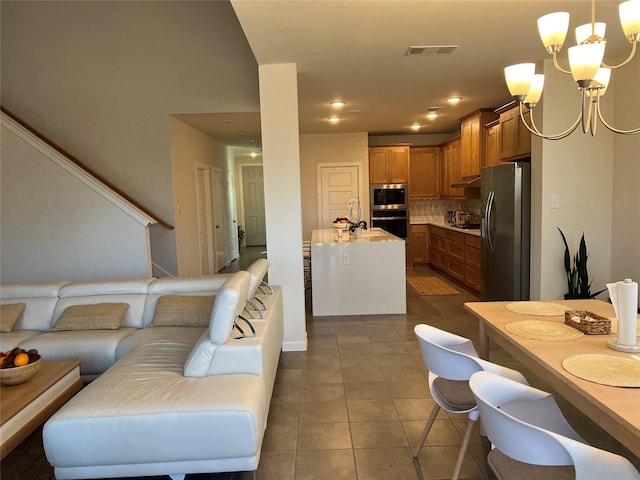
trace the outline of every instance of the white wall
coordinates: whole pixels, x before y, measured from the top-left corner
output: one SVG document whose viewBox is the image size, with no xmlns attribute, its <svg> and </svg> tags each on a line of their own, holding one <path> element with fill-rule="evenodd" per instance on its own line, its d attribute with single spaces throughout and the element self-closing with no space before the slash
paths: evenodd
<svg viewBox="0 0 640 480">
<path fill-rule="evenodd" d="M 227 173 L 227 147 L 212 138 L 175 117 L 171 117 L 169 121 L 172 167 L 172 186 L 173 190 L 176 233 L 176 245 L 178 276 L 192 276 L 201 274 L 200 265 L 196 189 L 196 164 L 220 168 L 226 183 Z"/>
<path fill-rule="evenodd" d="M 0 165 L 1 218 L 0 241 L 2 248 L 0 268 L 2 282 L 96 279 L 129 276 L 147 277 L 152 273 L 148 249 L 149 237 L 146 225 L 132 217 L 3 126 L 1 136 L 2 161 Z"/>
<path fill-rule="evenodd" d="M 610 281 L 617 281 L 625 278 L 640 279 L 640 134 L 630 136 L 616 135 L 614 141 L 614 151 L 615 155 L 614 170 L 613 208 L 612 215 L 613 220 L 612 263 Z M 616 113 L 614 127 L 627 130 L 640 127 L 640 94 L 638 90 L 640 85 L 640 60 L 636 60 L 615 71 L 613 75 L 616 86 L 614 93 L 615 97 Z M 610 102 L 609 93 L 608 91 L 604 99 Z"/>
<path fill-rule="evenodd" d="M 229 2 L 52 2 L 0 2 L 1 13 L 2 105 L 78 158 L 116 186 L 169 223 L 175 221 L 169 146 L 168 115 L 175 113 L 258 112 L 257 66 Z M 151 233 L 154 260 L 172 273 L 177 273 L 176 233 L 154 226 Z"/>
<path fill-rule="evenodd" d="M 301 187 L 302 193 L 302 220 L 303 238 L 310 239 L 312 230 L 318 228 L 318 188 L 317 165 L 323 163 L 348 163 L 359 162 L 361 166 L 362 183 L 365 190 L 360 194 L 363 217 L 369 223 L 369 193 L 368 189 L 369 181 L 367 135 L 364 131 L 360 133 L 336 134 L 305 134 L 300 136 Z"/>
</svg>

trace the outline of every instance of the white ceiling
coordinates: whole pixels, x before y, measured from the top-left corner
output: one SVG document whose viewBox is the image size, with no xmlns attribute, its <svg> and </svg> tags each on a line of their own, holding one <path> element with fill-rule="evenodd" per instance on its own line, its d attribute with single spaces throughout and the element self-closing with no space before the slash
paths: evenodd
<svg viewBox="0 0 640 480">
<path fill-rule="evenodd" d="M 258 64 L 297 63 L 300 133 L 326 133 L 367 132 L 371 135 L 394 134 L 411 134 L 410 125 L 417 122 L 424 126 L 419 133 L 450 133 L 459 129 L 459 118 L 476 109 L 486 107 L 496 108 L 511 100 L 503 78 L 503 66 L 526 61 L 542 61 L 547 55 L 539 40 L 536 23 L 538 17 L 554 11 L 569 11 L 571 15 L 570 31 L 560 58 L 566 63 L 566 49 L 575 43 L 573 29 L 591 19 L 591 2 L 582 0 L 504 0 L 500 1 L 466 0 L 383 0 L 332 1 L 325 0 L 230 0 Z M 260 146 L 259 113 L 199 115 L 182 119 L 200 128 L 227 145 Z M 629 46 L 619 25 L 617 0 L 599 0 L 596 4 L 596 19 L 607 23 L 607 58 L 626 54 Z M 459 45 L 449 57 L 405 56 L 408 46 Z M 326 120 L 333 112 L 328 102 L 337 99 L 345 101 L 347 105 L 337 112 L 344 120 L 337 126 Z M 423 116 L 429 107 L 442 107 L 438 120 L 430 121 Z M 464 98 L 458 106 L 448 106 L 445 100 L 454 94 Z"/>
</svg>

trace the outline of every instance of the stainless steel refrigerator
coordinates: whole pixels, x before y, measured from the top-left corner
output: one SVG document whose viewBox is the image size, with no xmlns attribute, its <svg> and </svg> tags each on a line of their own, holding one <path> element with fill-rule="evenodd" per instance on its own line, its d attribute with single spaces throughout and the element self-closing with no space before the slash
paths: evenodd
<svg viewBox="0 0 640 480">
<path fill-rule="evenodd" d="M 530 248 L 530 181 L 531 175 L 530 162 L 517 162 L 482 168 L 481 181 L 482 219 L 481 223 L 482 245 L 482 274 L 481 299 L 485 301 L 518 300 L 529 300 Z"/>
</svg>

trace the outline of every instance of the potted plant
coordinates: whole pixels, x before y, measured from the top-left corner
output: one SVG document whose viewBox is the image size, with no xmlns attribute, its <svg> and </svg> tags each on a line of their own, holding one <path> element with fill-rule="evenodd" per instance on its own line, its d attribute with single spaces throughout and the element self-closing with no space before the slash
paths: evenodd
<svg viewBox="0 0 640 480">
<path fill-rule="evenodd" d="M 361 238 L 361 234 L 362 230 L 367 230 L 367 222 L 363 220 L 358 220 L 360 221 L 349 221 L 347 225 L 348 225 L 348 229 L 350 233 L 353 233 L 355 238 Z"/>
<path fill-rule="evenodd" d="M 565 244 L 564 264 L 567 280 L 567 285 L 568 291 L 564 296 L 565 299 L 593 298 L 604 291 L 604 289 L 592 294 L 590 290 L 591 284 L 588 273 L 587 266 L 588 255 L 585 238 L 583 233 L 580 241 L 579 248 L 574 257 L 572 266 L 569 246 L 565 236 L 561 229 L 557 227 Z"/>
</svg>

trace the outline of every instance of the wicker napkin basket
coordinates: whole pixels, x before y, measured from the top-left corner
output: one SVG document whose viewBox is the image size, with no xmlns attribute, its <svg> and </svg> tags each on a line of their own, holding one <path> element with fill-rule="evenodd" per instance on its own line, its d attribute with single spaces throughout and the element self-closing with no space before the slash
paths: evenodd
<svg viewBox="0 0 640 480">
<path fill-rule="evenodd" d="M 587 335 L 603 335 L 610 334 L 611 330 L 611 323 L 610 319 L 602 317 L 591 312 L 587 311 L 571 310 L 567 310 L 565 313 L 565 324 L 579 330 Z"/>
</svg>

